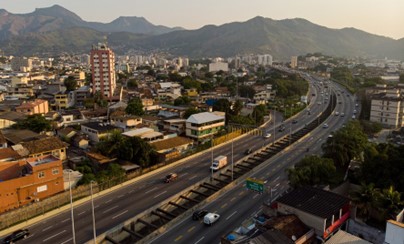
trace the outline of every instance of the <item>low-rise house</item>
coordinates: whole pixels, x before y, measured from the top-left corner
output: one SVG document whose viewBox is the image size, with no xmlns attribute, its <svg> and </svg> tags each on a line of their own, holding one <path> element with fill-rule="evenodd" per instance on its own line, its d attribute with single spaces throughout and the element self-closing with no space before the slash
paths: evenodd
<svg viewBox="0 0 404 244">
<path fill-rule="evenodd" d="M 0 163 L 0 195 L 2 200 L 0 202 L 0 212 L 4 212 L 25 205 L 34 201 L 38 201 L 45 198 L 56 194 L 63 191 L 63 169 L 61 160 L 51 155 L 24 159 L 24 160 L 4 162 Z"/>
<path fill-rule="evenodd" d="M 8 112 L 4 112 L 0 113 L 0 129 L 3 129 L 11 127 L 12 125 L 17 123 L 18 121 L 23 120 L 27 117 L 25 114 L 18 112 L 10 111 L 6 111 Z"/>
<path fill-rule="evenodd" d="M 164 131 L 177 133 L 177 135 L 181 135 L 185 133 L 186 127 L 186 119 L 168 119 L 163 121 L 163 129 Z"/>
<path fill-rule="evenodd" d="M 159 111 L 158 116 L 165 118 L 182 118 L 188 108 L 186 107 L 175 106 L 163 104 L 160 108 Z"/>
<path fill-rule="evenodd" d="M 77 133 L 77 132 L 74 128 L 70 127 L 66 127 L 66 128 L 61 129 L 57 131 L 57 135 L 63 140 L 67 141 L 71 141 L 71 140 Z"/>
<path fill-rule="evenodd" d="M 12 148 L 0 148 L 0 162 L 16 160 L 20 158 L 21 158 L 20 154 Z"/>
<path fill-rule="evenodd" d="M 8 144 L 6 139 L 1 131 L 0 132 L 0 149 L 3 148 L 7 148 Z"/>
<path fill-rule="evenodd" d="M 125 114 L 125 112 L 121 111 L 116 111 L 110 115 L 110 119 L 111 125 L 121 128 L 125 131 L 131 130 L 135 128 L 139 125 L 142 124 L 142 118 L 137 116 Z"/>
<path fill-rule="evenodd" d="M 214 113 L 206 112 L 194 114 L 189 117 L 186 121 L 186 136 L 194 139 L 200 141 L 209 138 L 224 128 L 225 124 L 225 116 L 218 115 Z"/>
<path fill-rule="evenodd" d="M 48 101 L 40 99 L 37 99 L 31 102 L 26 102 L 17 107 L 16 106 L 16 111 L 27 115 L 40 114 L 45 114 L 49 112 L 49 106 Z"/>
<path fill-rule="evenodd" d="M 77 133 L 72 139 L 72 144 L 77 147 L 85 150 L 89 148 L 89 141 L 86 135 L 85 135 L 81 133 Z"/>
<path fill-rule="evenodd" d="M 151 142 L 160 140 L 164 138 L 164 136 L 162 133 L 154 131 L 152 128 L 143 127 L 143 128 L 136 129 L 132 130 L 122 133 L 122 135 L 129 137 L 139 137 L 145 140 L 146 141 Z"/>
<path fill-rule="evenodd" d="M 281 214 L 295 214 L 305 224 L 315 230 L 316 235 L 324 240 L 328 239 L 335 232 L 347 221 L 350 216 L 350 203 L 349 199 L 335 193 L 311 187 L 300 187 L 302 188 L 297 188 L 277 199 L 276 204 L 277 212 Z"/>
<path fill-rule="evenodd" d="M 66 153 L 67 145 L 59 139 L 57 137 L 51 136 L 49 137 L 41 138 L 39 139 L 20 143 L 24 148 L 28 150 L 29 154 L 28 156 L 31 157 L 38 157 L 46 155 L 53 155 L 53 156 L 58 158 L 63 161 L 67 159 Z"/>
<path fill-rule="evenodd" d="M 94 143 L 95 143 L 99 142 L 101 138 L 109 136 L 113 131 L 117 130 L 121 131 L 121 129 L 108 123 L 94 122 L 88 122 L 90 123 L 82 124 L 81 127 L 81 132 L 87 135 L 90 141 Z"/>
<path fill-rule="evenodd" d="M 6 129 L 8 130 L 3 130 L 3 134 L 10 146 L 11 145 L 15 145 L 25 141 L 29 141 L 39 139 L 44 137 L 44 136 L 30 130 L 24 129 Z"/>
</svg>

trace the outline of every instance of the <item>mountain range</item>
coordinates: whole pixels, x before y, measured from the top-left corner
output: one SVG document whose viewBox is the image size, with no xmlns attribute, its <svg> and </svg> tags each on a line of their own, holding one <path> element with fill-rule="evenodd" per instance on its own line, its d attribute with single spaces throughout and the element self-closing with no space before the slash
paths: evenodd
<svg viewBox="0 0 404 244">
<path fill-rule="evenodd" d="M 103 41 L 107 38 L 109 46 L 119 54 L 124 53 L 129 50 L 146 51 L 162 51 L 175 55 L 188 56 L 193 58 L 221 56 L 225 57 L 244 54 L 250 54 L 269 53 L 279 60 L 288 60 L 290 56 L 318 52 L 329 55 L 350 57 L 357 56 L 382 58 L 386 57 L 404 60 L 404 38 L 397 40 L 368 33 L 354 28 L 332 29 L 312 23 L 304 19 L 294 19 L 274 20 L 269 18 L 257 17 L 244 22 L 234 22 L 218 26 L 208 25 L 196 30 L 186 30 L 180 27 L 171 28 L 164 26 L 152 24 L 142 17 L 120 17 L 109 23 L 88 22 L 83 20 L 76 14 L 58 5 L 47 8 L 41 8 L 27 14 L 12 14 L 0 8 L 0 47 L 7 55 L 26 55 L 43 54 L 54 55 L 60 52 L 81 52 L 88 53 L 92 45 Z"/>
</svg>

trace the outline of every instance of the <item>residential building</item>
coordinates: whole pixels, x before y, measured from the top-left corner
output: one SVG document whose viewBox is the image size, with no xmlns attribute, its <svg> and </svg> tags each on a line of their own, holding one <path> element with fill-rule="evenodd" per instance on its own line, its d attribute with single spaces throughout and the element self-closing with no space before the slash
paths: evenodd
<svg viewBox="0 0 404 244">
<path fill-rule="evenodd" d="M 186 119 L 168 119 L 163 121 L 163 128 L 165 131 L 177 133 L 175 134 L 179 135 L 184 134 L 186 129 Z"/>
<path fill-rule="evenodd" d="M 376 94 L 372 96 L 371 102 L 370 117 L 370 121 L 381 123 L 384 127 L 389 128 L 399 128 L 404 126 L 404 97 L 399 89 L 389 89 L 384 93 Z"/>
<path fill-rule="evenodd" d="M 90 122 L 89 123 L 83 124 L 81 126 L 81 132 L 87 135 L 90 141 L 94 143 L 95 143 L 99 142 L 101 138 L 109 136 L 113 131 L 118 130 L 122 130 L 117 127 L 109 124 L 110 123 Z"/>
<path fill-rule="evenodd" d="M 83 105 L 85 100 L 89 97 L 90 97 L 91 92 L 91 88 L 88 86 L 82 86 L 74 91 L 74 99 L 73 99 L 75 104 L 79 106 Z"/>
<path fill-rule="evenodd" d="M 7 148 L 8 144 L 6 139 L 0 129 L 0 149 L 3 148 Z"/>
<path fill-rule="evenodd" d="M 291 59 L 291 68 L 297 68 L 298 64 L 298 57 L 296 56 L 292 56 Z"/>
<path fill-rule="evenodd" d="M 175 158 L 181 155 L 181 153 L 189 149 L 193 146 L 193 140 L 185 137 L 174 137 L 166 139 L 165 139 L 154 142 L 151 142 L 150 145 L 161 155 L 163 160 L 168 160 L 174 158 Z"/>
<path fill-rule="evenodd" d="M 161 99 L 169 97 L 173 99 L 175 99 L 181 96 L 181 90 L 182 88 L 180 84 L 171 82 L 161 82 L 163 83 L 159 83 L 160 88 L 158 89 L 157 90 L 157 97 Z"/>
<path fill-rule="evenodd" d="M 8 96 L 20 98 L 29 98 L 34 96 L 35 95 L 34 91 L 34 87 L 33 84 L 30 84 L 20 83 L 13 86 L 10 86 L 8 89 Z"/>
<path fill-rule="evenodd" d="M 91 51 L 91 56 L 90 61 L 91 59 L 92 79 L 92 93 L 100 92 L 102 96 L 107 98 L 112 99 L 114 93 L 117 86 L 116 84 L 115 63 L 115 55 L 113 51 L 105 44 L 99 44 L 93 47 Z"/>
<path fill-rule="evenodd" d="M 16 106 L 16 111 L 27 115 L 40 114 L 45 114 L 49 112 L 49 105 L 47 100 L 37 99 L 35 100 L 30 102 L 26 102 L 17 107 Z"/>
<path fill-rule="evenodd" d="M 268 54 L 263 54 L 265 55 L 258 55 L 258 63 L 259 65 L 268 66 L 268 65 L 271 66 L 273 62 L 273 60 L 272 56 Z"/>
<path fill-rule="evenodd" d="M 67 148 L 67 144 L 63 142 L 59 139 L 57 137 L 51 136 L 49 137 L 40 138 L 38 139 L 20 143 L 24 148 L 28 150 L 28 157 L 40 157 L 46 155 L 51 155 L 58 158 L 63 161 L 67 159 L 66 148 Z M 21 155 L 24 156 L 26 155 Z"/>
<path fill-rule="evenodd" d="M 209 72 L 216 72 L 221 70 L 225 72 L 229 72 L 228 63 L 220 62 L 213 62 L 215 63 L 210 63 L 209 66 Z"/>
<path fill-rule="evenodd" d="M 131 130 L 135 128 L 139 125 L 142 124 L 142 118 L 137 116 L 129 115 L 122 113 L 118 113 L 122 111 L 116 111 L 116 112 L 110 115 L 110 119 L 111 125 L 121 128 L 125 131 Z"/>
<path fill-rule="evenodd" d="M 162 104 L 159 110 L 158 115 L 159 117 L 170 118 L 179 118 L 183 116 L 188 108 L 187 107 L 175 106 L 164 104 Z"/>
<path fill-rule="evenodd" d="M 8 112 L 4 112 L 0 113 L 0 129 L 3 129 L 11 127 L 12 125 L 17 123 L 18 121 L 23 120 L 27 117 L 25 114 L 18 112 L 10 111 L 6 111 Z"/>
<path fill-rule="evenodd" d="M 206 112 L 194 114 L 189 117 L 186 121 L 186 136 L 195 139 L 199 141 L 204 139 L 209 138 L 220 131 L 225 125 L 225 115 L 218 115 L 214 113 Z"/>
<path fill-rule="evenodd" d="M 281 214 L 295 214 L 305 224 L 315 230 L 316 235 L 320 237 L 324 240 L 328 239 L 330 236 L 344 225 L 350 216 L 350 209 L 349 199 L 335 193 L 312 187 L 300 187 L 302 188 L 297 188 L 277 199 L 275 204 L 277 209 L 277 212 Z"/>
<path fill-rule="evenodd" d="M 152 128 L 142 127 L 144 128 L 135 129 L 122 133 L 122 135 L 129 137 L 139 137 L 145 140 L 145 141 L 152 142 L 160 140 L 164 138 L 164 136 L 162 133 L 154 131 Z"/>
<path fill-rule="evenodd" d="M 52 108 L 53 106 L 55 110 L 64 110 L 73 106 L 74 102 L 74 92 L 60 92 L 54 95 L 54 104 L 52 104 Z"/>
<path fill-rule="evenodd" d="M 395 219 L 391 219 L 387 221 L 386 226 L 386 231 L 384 243 L 387 244 L 400 244 L 404 243 L 404 208 L 396 217 Z"/>
<path fill-rule="evenodd" d="M 32 59 L 24 57 L 14 57 L 11 61 L 11 67 L 13 71 L 21 71 L 26 72 L 31 71 L 32 67 Z"/>
<path fill-rule="evenodd" d="M 4 162 L 0 163 L 0 195 L 2 200 L 0 202 L 0 212 L 4 212 L 32 202 L 37 201 L 56 194 L 63 191 L 63 169 L 61 160 L 51 155 L 24 159 L 24 160 Z"/>
</svg>

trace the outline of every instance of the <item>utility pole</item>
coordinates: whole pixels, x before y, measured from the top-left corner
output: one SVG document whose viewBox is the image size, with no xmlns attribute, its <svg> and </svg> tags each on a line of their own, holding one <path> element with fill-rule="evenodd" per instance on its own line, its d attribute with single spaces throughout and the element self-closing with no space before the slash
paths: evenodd
<svg viewBox="0 0 404 244">
<path fill-rule="evenodd" d="M 73 244 L 76 244 L 75 231 L 74 219 L 73 204 L 72 196 L 71 181 L 70 176 L 71 172 L 70 168 L 68 172 L 69 188 L 70 198 L 71 214 L 72 231 L 72 234 Z"/>
</svg>

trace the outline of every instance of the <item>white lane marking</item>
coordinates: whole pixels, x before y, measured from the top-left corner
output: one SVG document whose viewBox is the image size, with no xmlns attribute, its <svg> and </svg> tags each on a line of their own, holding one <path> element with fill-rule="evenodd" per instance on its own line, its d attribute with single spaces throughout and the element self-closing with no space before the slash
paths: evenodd
<svg viewBox="0 0 404 244">
<path fill-rule="evenodd" d="M 197 244 L 204 239 L 204 236 L 202 237 L 197 241 L 193 244 Z"/>
<path fill-rule="evenodd" d="M 125 196 L 124 194 L 119 196 L 116 198 L 121 198 Z"/>
<path fill-rule="evenodd" d="M 195 175 L 191 177 L 190 176 L 189 180 L 195 179 L 197 176 L 198 175 Z"/>
<path fill-rule="evenodd" d="M 69 239 L 61 243 L 62 244 L 68 243 L 68 242 L 72 241 L 72 238 Z"/>
<path fill-rule="evenodd" d="M 181 174 L 181 176 L 184 176 L 188 174 L 188 172 Z"/>
<path fill-rule="evenodd" d="M 100 206 L 98 205 L 97 205 L 93 208 L 98 208 Z"/>
<path fill-rule="evenodd" d="M 126 213 L 127 212 L 129 211 L 127 210 L 125 210 L 125 211 L 112 217 L 112 219 L 114 219 Z"/>
<path fill-rule="evenodd" d="M 230 219 L 231 217 L 237 213 L 237 211 L 234 211 L 233 213 L 226 218 L 226 220 Z"/>
<path fill-rule="evenodd" d="M 103 212 L 104 214 L 120 206 L 117 205 L 104 211 Z"/>
<path fill-rule="evenodd" d="M 109 200 L 104 203 L 108 203 L 112 201 L 112 199 Z"/>
<path fill-rule="evenodd" d="M 145 192 L 146 194 L 150 192 L 158 189 L 159 188 L 156 187 L 152 188 L 152 189 Z"/>
<path fill-rule="evenodd" d="M 278 176 L 278 177 L 273 180 L 275 181 L 279 180 L 280 176 Z"/>
<path fill-rule="evenodd" d="M 168 191 L 165 191 L 159 194 L 154 196 L 153 198 L 156 198 L 162 195 Z"/>
<path fill-rule="evenodd" d="M 129 193 L 131 193 L 135 190 L 130 190 Z"/>
<path fill-rule="evenodd" d="M 66 219 L 62 221 L 61 222 L 63 223 L 70 220 L 70 218 L 68 218 Z"/>
<path fill-rule="evenodd" d="M 82 213 L 81 211 L 78 215 L 78 216 L 84 214 L 85 212 L 84 210 Z"/>
<path fill-rule="evenodd" d="M 42 230 L 42 232 L 47 230 L 53 227 L 53 225 L 50 226 Z"/>
<path fill-rule="evenodd" d="M 65 232 L 67 231 L 65 230 L 62 231 L 58 233 L 43 240 L 43 242 L 45 242 L 59 235 L 64 233 Z"/>
<path fill-rule="evenodd" d="M 259 196 L 259 194 L 255 194 L 257 195 L 254 195 L 253 199 L 254 199 Z"/>
</svg>

